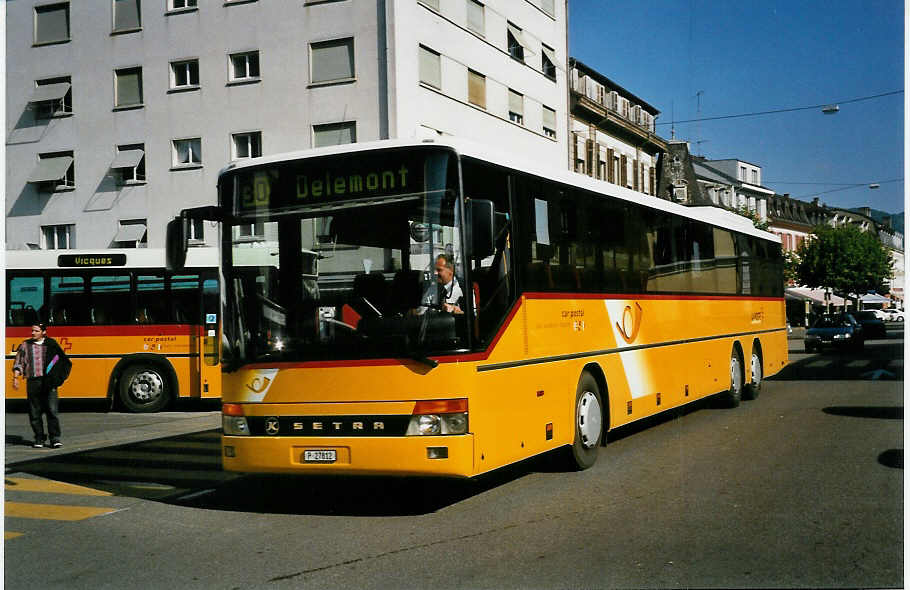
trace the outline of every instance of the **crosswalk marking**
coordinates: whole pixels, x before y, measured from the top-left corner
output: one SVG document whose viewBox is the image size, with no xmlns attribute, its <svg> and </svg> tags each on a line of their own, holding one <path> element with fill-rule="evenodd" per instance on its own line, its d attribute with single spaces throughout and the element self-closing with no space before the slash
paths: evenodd
<svg viewBox="0 0 910 590">
<path fill-rule="evenodd" d="M 19 502 L 5 501 L 5 517 L 14 517 L 32 519 L 59 520 L 64 521 L 77 521 L 115 512 L 119 509 L 110 508 L 57 505 Z"/>
<path fill-rule="evenodd" d="M 109 496 L 114 495 L 109 492 L 94 489 L 62 482 L 50 480 L 30 478 L 10 477 L 5 477 L 5 491 L 41 492 L 61 494 L 69 494 L 95 496 Z"/>
</svg>

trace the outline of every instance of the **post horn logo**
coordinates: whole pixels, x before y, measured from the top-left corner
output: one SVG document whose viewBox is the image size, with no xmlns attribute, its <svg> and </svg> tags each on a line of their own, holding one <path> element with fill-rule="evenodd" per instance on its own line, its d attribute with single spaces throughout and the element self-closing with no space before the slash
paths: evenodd
<svg viewBox="0 0 910 590">
<path fill-rule="evenodd" d="M 269 385 L 271 380 L 267 377 L 261 377 L 257 376 L 251 382 L 244 385 L 255 394 L 261 393 L 267 389 Z"/>
<path fill-rule="evenodd" d="M 273 436 L 278 434 L 280 427 L 279 420 L 276 416 L 271 416 L 266 418 L 265 423 L 265 430 L 266 434 Z"/>
<path fill-rule="evenodd" d="M 636 339 L 640 329 L 643 315 L 643 311 L 640 305 L 636 301 L 635 306 L 637 312 L 633 310 L 632 305 L 627 305 L 623 311 L 621 321 L 616 323 L 616 327 L 627 344 L 631 344 Z"/>
</svg>

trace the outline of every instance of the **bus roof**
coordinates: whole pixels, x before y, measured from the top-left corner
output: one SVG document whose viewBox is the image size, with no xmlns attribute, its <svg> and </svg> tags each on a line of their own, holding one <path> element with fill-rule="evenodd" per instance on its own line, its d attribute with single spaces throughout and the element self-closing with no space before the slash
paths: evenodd
<svg viewBox="0 0 910 590">
<path fill-rule="evenodd" d="M 108 268 L 114 269 L 121 268 L 165 268 L 165 249 L 130 248 L 124 249 L 69 250 L 14 250 L 5 252 L 5 264 L 7 269 L 30 269 L 41 270 L 45 269 Z M 212 247 L 188 249 L 186 268 L 219 267 L 218 249 Z"/>
<path fill-rule="evenodd" d="M 730 230 L 779 243 L 781 238 L 773 233 L 757 229 L 751 220 L 726 209 L 708 206 L 690 207 L 652 196 L 555 166 L 548 162 L 526 160 L 498 149 L 453 136 L 447 136 L 432 139 L 386 140 L 339 145 L 289 152 L 234 162 L 220 171 L 219 175 L 242 168 L 312 157 L 349 154 L 381 149 L 436 146 L 451 149 L 460 155 L 476 158 L 490 163 L 581 188 L 585 190 L 710 224 Z"/>
</svg>

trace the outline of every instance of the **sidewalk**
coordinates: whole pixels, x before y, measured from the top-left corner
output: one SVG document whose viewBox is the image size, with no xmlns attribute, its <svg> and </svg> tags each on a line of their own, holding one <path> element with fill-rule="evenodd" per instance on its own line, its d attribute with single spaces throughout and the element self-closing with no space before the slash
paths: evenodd
<svg viewBox="0 0 910 590">
<path fill-rule="evenodd" d="M 129 414 L 113 412 L 60 412 L 63 448 L 57 449 L 32 449 L 33 436 L 26 411 L 11 412 L 7 407 L 5 418 L 5 436 L 4 461 L 7 468 L 22 462 L 38 459 L 47 459 L 52 455 L 60 455 L 107 447 L 221 428 L 221 411 L 191 412 L 165 412 L 153 414 Z"/>
</svg>

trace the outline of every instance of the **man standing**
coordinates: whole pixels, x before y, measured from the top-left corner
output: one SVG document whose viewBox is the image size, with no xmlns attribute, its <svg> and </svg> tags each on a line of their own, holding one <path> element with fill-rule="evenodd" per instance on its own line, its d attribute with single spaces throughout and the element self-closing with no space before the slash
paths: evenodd
<svg viewBox="0 0 910 590">
<path fill-rule="evenodd" d="M 33 448 L 43 448 L 46 440 L 43 421 L 43 414 L 47 414 L 47 429 L 52 449 L 63 447 L 60 438 L 61 432 L 58 414 L 58 400 L 57 387 L 63 383 L 68 376 L 71 368 L 71 362 L 57 342 L 47 336 L 45 323 L 32 325 L 32 336 L 19 346 L 14 363 L 12 385 L 14 389 L 19 389 L 19 376 L 26 376 L 27 397 L 30 422 L 35 436 Z"/>
</svg>

